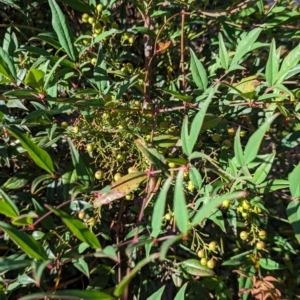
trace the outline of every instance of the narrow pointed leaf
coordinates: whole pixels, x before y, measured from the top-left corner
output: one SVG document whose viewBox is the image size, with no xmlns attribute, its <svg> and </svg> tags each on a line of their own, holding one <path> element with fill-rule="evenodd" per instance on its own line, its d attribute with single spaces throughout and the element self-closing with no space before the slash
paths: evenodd
<svg viewBox="0 0 300 300">
<path fill-rule="evenodd" d="M 72 217 L 64 211 L 59 209 L 57 209 L 50 207 L 51 210 L 59 217 L 60 217 L 65 224 L 69 229 L 79 240 L 88 244 L 93 248 L 96 249 L 100 249 L 101 247 L 100 243 L 98 239 L 93 232 L 88 229 L 82 222 L 81 220 Z"/>
<path fill-rule="evenodd" d="M 7 213 L 5 215 L 12 218 L 15 217 L 16 217 L 19 215 L 19 211 L 17 206 L 15 204 L 5 192 L 1 189 L 0 190 L 0 212 L 4 214 L 4 211 Z M 5 210 L 4 210 L 4 206 L 5 206 Z M 3 211 L 2 209 L 3 207 Z"/>
<path fill-rule="evenodd" d="M 274 39 L 272 39 L 272 42 L 270 48 L 269 55 L 266 67 L 265 76 L 266 76 L 266 80 L 269 86 L 273 86 L 275 84 L 278 73 L 279 67 L 279 60 L 277 56 L 276 49 L 276 44 Z"/>
<path fill-rule="evenodd" d="M 216 90 L 212 89 L 207 98 L 201 105 L 200 111 L 197 113 L 192 122 L 188 144 L 188 148 L 192 151 L 199 137 L 200 132 L 205 118 L 206 112 L 211 102 L 213 96 Z"/>
<path fill-rule="evenodd" d="M 238 45 L 234 56 L 232 60 L 230 65 L 233 66 L 239 63 L 239 62 L 243 57 L 246 54 L 252 50 L 252 47 L 262 30 L 261 28 L 256 28 L 251 31 L 240 41 Z"/>
<path fill-rule="evenodd" d="M 163 286 L 157 291 L 149 297 L 148 296 L 147 300 L 161 300 L 161 298 L 164 292 L 166 286 L 165 285 Z"/>
<path fill-rule="evenodd" d="M 219 56 L 222 67 L 226 70 L 228 69 L 229 64 L 229 60 L 227 51 L 224 43 L 223 38 L 221 33 L 220 32 L 218 36 L 219 40 Z"/>
<path fill-rule="evenodd" d="M 54 168 L 52 160 L 49 154 L 43 149 L 39 147 L 28 137 L 24 134 L 23 135 L 22 131 L 15 126 L 11 125 L 10 127 L 6 127 L 6 128 L 15 138 L 19 140 L 21 144 L 27 151 L 29 155 L 33 160 L 36 164 L 38 166 L 46 171 L 52 175 L 54 175 Z"/>
<path fill-rule="evenodd" d="M 69 27 L 65 16 L 58 5 L 55 0 L 49 0 L 49 2 L 52 14 L 52 25 L 58 37 L 60 43 L 65 51 L 73 62 L 74 61 L 76 60 L 76 49 L 74 46 L 74 42 L 72 36 L 71 31 Z"/>
<path fill-rule="evenodd" d="M 153 163 L 158 169 L 163 170 L 167 170 L 167 165 L 166 165 L 164 156 L 158 152 L 156 148 L 151 147 L 147 147 L 143 144 L 142 140 L 138 139 L 136 141 L 135 139 L 135 144 L 137 147 L 147 159 Z"/>
<path fill-rule="evenodd" d="M 160 191 L 155 203 L 152 216 L 152 231 L 151 236 L 155 238 L 160 234 L 161 230 L 161 226 L 163 221 L 163 217 L 165 212 L 165 207 L 167 194 L 173 177 L 169 177 L 165 182 L 163 186 Z"/>
<path fill-rule="evenodd" d="M 178 172 L 175 185 L 174 196 L 174 205 L 175 221 L 178 228 L 182 233 L 187 233 L 188 229 L 188 212 L 186 204 L 186 201 L 183 188 L 183 178 L 184 170 L 182 169 Z"/>
<path fill-rule="evenodd" d="M 120 199 L 124 197 L 131 192 L 138 188 L 140 184 L 148 178 L 146 173 L 144 172 L 133 172 L 122 177 L 116 182 L 111 185 L 108 191 L 105 187 L 105 189 L 96 193 L 95 194 L 94 207 L 96 208 L 110 203 L 115 200 Z"/>
<path fill-rule="evenodd" d="M 17 75 L 14 62 L 12 60 L 6 51 L 1 47 L 0 48 L 0 74 L 2 73 L 3 75 L 11 80 L 11 82 L 16 82 L 17 80 Z M 1 69 L 4 70 L 4 73 L 1 72 Z"/>
<path fill-rule="evenodd" d="M 25 79 L 25 84 L 40 92 L 44 91 L 43 90 L 45 73 L 41 70 L 37 69 L 30 69 Z"/>
<path fill-rule="evenodd" d="M 214 276 L 215 274 L 213 270 L 205 266 L 203 266 L 200 264 L 200 260 L 194 259 L 188 259 L 184 261 L 179 265 L 184 269 L 184 271 L 193 276 L 208 277 Z"/>
<path fill-rule="evenodd" d="M 192 49 L 190 49 L 191 59 L 191 70 L 193 79 L 198 88 L 203 91 L 207 88 L 208 82 L 206 70 L 205 71 L 204 67 Z"/>
<path fill-rule="evenodd" d="M 154 253 L 150 255 L 150 256 L 143 259 L 136 264 L 135 268 L 130 271 L 129 274 L 126 275 L 117 286 L 114 292 L 114 294 L 117 298 L 118 297 L 122 296 L 124 292 L 126 287 L 130 284 L 131 281 L 144 266 L 151 262 L 156 258 L 158 257 L 158 253 Z"/>
<path fill-rule="evenodd" d="M 48 256 L 41 244 L 37 241 L 30 235 L 21 231 L 10 225 L 6 223 L 0 221 L 0 227 L 2 230 L 6 232 L 6 233 L 15 244 L 19 247 L 29 256 L 38 260 L 45 260 L 49 257 Z"/>
<path fill-rule="evenodd" d="M 271 169 L 273 161 L 275 157 L 275 152 L 272 153 L 267 156 L 267 157 L 261 164 L 254 173 L 252 181 L 256 184 L 259 184 L 263 182 L 267 177 Z M 299 175 L 300 177 L 300 174 Z"/>
<path fill-rule="evenodd" d="M 300 44 L 298 44 L 296 48 L 295 48 L 291 51 L 289 53 L 285 58 L 282 63 L 279 71 L 277 77 L 276 83 L 282 83 L 286 78 L 289 73 L 298 63 L 300 59 Z"/>
<path fill-rule="evenodd" d="M 219 207 L 223 202 L 225 200 L 231 200 L 238 199 L 246 196 L 246 192 L 240 191 L 241 192 L 236 192 L 225 194 L 217 198 L 213 199 L 207 203 L 203 204 L 202 206 L 196 214 L 193 219 L 192 224 L 194 226 L 203 222 L 203 220 L 207 218 L 212 212 L 215 208 Z"/>
<path fill-rule="evenodd" d="M 106 87 L 108 79 L 108 76 L 106 68 L 106 62 L 105 62 L 103 53 L 102 44 L 99 47 L 98 55 L 97 57 L 97 61 L 94 70 L 94 74 L 95 82 L 97 86 L 99 91 L 103 93 Z"/>
<path fill-rule="evenodd" d="M 290 191 L 292 196 L 295 197 L 300 197 L 300 163 L 298 163 L 298 164 L 289 175 L 288 178 L 290 185 Z"/>
<path fill-rule="evenodd" d="M 288 206 L 287 205 L 286 213 L 288 217 L 288 219 L 294 231 L 294 232 L 299 244 L 300 244 L 300 202 L 299 200 L 295 200 L 295 201 L 290 202 Z"/>
<path fill-rule="evenodd" d="M 183 120 L 182 128 L 181 129 L 181 138 L 182 148 L 184 153 L 189 156 L 191 154 L 192 150 L 192 149 L 189 148 L 189 141 L 188 124 L 188 118 L 186 115 Z"/>
<path fill-rule="evenodd" d="M 176 295 L 174 299 L 175 300 L 184 300 L 186 299 L 185 294 L 186 289 L 188 282 L 184 284 L 180 289 Z"/>
<path fill-rule="evenodd" d="M 246 165 L 252 162 L 256 157 L 258 153 L 260 146 L 265 134 L 269 129 L 270 125 L 275 119 L 279 114 L 275 114 L 264 122 L 251 136 L 248 141 L 244 151 L 244 164 Z"/>
<path fill-rule="evenodd" d="M 29 266 L 31 265 L 32 260 L 27 259 L 17 260 L 13 260 L 9 258 L 4 257 L 0 257 L 0 273 L 15 270 L 20 269 L 24 269 Z"/>
<path fill-rule="evenodd" d="M 84 162 L 80 156 L 71 139 L 69 138 L 67 139 L 70 147 L 73 165 L 76 170 L 78 178 L 85 186 L 89 185 L 90 174 L 88 169 Z"/>
<path fill-rule="evenodd" d="M 234 141 L 234 151 L 235 157 L 237 160 L 237 164 L 238 162 L 239 166 L 243 166 L 244 164 L 244 154 L 242 148 L 240 137 L 240 126 L 236 132 L 236 133 Z"/>
</svg>

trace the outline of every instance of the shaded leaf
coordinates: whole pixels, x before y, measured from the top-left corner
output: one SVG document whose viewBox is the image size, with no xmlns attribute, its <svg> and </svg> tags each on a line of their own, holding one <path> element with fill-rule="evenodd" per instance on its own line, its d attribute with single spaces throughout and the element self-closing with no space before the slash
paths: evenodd
<svg viewBox="0 0 300 300">
<path fill-rule="evenodd" d="M 289 184 L 289 186 L 291 194 L 294 197 L 300 197 L 300 163 L 298 163 L 298 164 L 289 175 L 288 178 L 290 186 Z"/>
<path fill-rule="evenodd" d="M 294 231 L 294 232 L 299 244 L 300 244 L 300 201 L 291 201 L 287 207 L 286 211 L 288 218 L 289 221 Z"/>
<path fill-rule="evenodd" d="M 22 131 L 15 126 L 11 125 L 10 127 L 6 127 L 6 128 L 15 138 L 19 140 L 22 145 L 27 151 L 30 156 L 37 165 L 52 175 L 54 175 L 54 169 L 52 160 L 49 154 L 43 149 L 34 144 L 31 139 L 24 134 L 23 135 Z"/>
<path fill-rule="evenodd" d="M 65 224 L 69 229 L 79 240 L 88 244 L 93 248 L 96 249 L 100 249 L 101 247 L 100 243 L 98 239 L 93 232 L 88 229 L 82 222 L 81 220 L 72 217 L 64 211 L 59 209 L 57 209 L 50 207 L 51 210 L 59 217 L 60 217 Z"/>
<path fill-rule="evenodd" d="M 152 231 L 151 236 L 155 238 L 160 234 L 161 230 L 161 226 L 163 221 L 163 217 L 165 212 L 165 207 L 168 190 L 169 190 L 172 179 L 172 177 L 169 177 L 165 182 L 162 188 L 161 189 L 159 194 L 155 202 L 152 217 Z"/>
<path fill-rule="evenodd" d="M 177 175 L 174 192 L 174 207 L 175 221 L 178 228 L 182 233 L 187 233 L 188 229 L 188 213 L 186 201 L 183 188 L 183 177 L 184 171 L 182 168 L 178 173 Z"/>
<path fill-rule="evenodd" d="M 38 260 L 45 260 L 49 257 L 48 256 L 41 244 L 37 241 L 30 235 L 25 233 L 6 223 L 0 221 L 0 228 L 6 232 L 6 233 L 15 244 L 19 247 L 29 256 Z"/>
</svg>

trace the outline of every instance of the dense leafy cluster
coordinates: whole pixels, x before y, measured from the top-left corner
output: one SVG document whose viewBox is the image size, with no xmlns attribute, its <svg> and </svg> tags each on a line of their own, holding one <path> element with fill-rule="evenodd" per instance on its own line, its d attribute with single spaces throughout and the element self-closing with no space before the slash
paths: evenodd
<svg viewBox="0 0 300 300">
<path fill-rule="evenodd" d="M 299 256 L 300 170 L 299 157 L 300 119 L 299 90 L 300 54 L 298 22 L 300 11 L 291 1 L 277 1 L 272 4 L 264 0 L 230 1 L 166 1 L 50 0 L 46 1 L 0 0 L 3 9 L 0 13 L 0 82 L 1 86 L 0 107 L 0 184 L 0 299 L 113 299 L 287 299 L 299 299 Z"/>
</svg>

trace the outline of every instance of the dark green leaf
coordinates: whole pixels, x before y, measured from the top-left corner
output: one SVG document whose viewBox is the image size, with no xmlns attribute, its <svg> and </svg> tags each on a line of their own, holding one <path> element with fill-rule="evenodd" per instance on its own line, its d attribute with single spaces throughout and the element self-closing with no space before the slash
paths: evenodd
<svg viewBox="0 0 300 300">
<path fill-rule="evenodd" d="M 49 257 L 48 256 L 41 244 L 34 239 L 31 235 L 25 233 L 6 223 L 0 221 L 0 228 L 7 233 L 7 234 L 15 244 L 19 247 L 29 256 L 38 260 L 45 260 Z"/>
<path fill-rule="evenodd" d="M 193 79 L 195 83 L 199 89 L 204 91 L 207 87 L 208 83 L 207 74 L 202 64 L 198 59 L 196 56 L 196 55 L 192 49 L 190 49 L 191 59 L 191 70 Z"/>
<path fill-rule="evenodd" d="M 22 133 L 22 131 L 15 126 L 11 125 L 11 126 L 6 128 L 15 138 L 19 140 L 22 145 L 27 151 L 30 156 L 37 165 L 52 175 L 54 175 L 54 169 L 52 160 L 49 154 L 44 150 L 32 142 L 32 140 Z"/>
<path fill-rule="evenodd" d="M 50 208 L 56 215 L 60 217 L 65 224 L 69 229 L 79 240 L 88 244 L 93 248 L 96 249 L 100 249 L 101 247 L 100 243 L 98 239 L 93 232 L 88 229 L 87 226 L 84 225 L 81 220 L 73 218 L 68 214 L 65 211 L 53 208 Z"/>
</svg>

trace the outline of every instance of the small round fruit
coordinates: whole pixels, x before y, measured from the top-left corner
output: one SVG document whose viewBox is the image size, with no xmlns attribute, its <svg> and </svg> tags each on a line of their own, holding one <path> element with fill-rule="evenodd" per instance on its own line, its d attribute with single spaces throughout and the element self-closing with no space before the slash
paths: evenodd
<svg viewBox="0 0 300 300">
<path fill-rule="evenodd" d="M 176 166 L 177 165 L 173 162 L 169 162 L 171 163 L 168 163 L 169 168 L 175 168 Z"/>
<path fill-rule="evenodd" d="M 197 253 L 198 257 L 201 258 L 205 258 L 206 254 L 204 249 L 200 249 Z"/>
<path fill-rule="evenodd" d="M 128 202 L 129 201 L 133 199 L 133 195 L 134 194 L 130 193 L 126 195 L 125 198 Z"/>
<path fill-rule="evenodd" d="M 207 267 L 211 269 L 213 269 L 216 265 L 216 263 L 214 259 L 210 259 L 207 263 Z"/>
<path fill-rule="evenodd" d="M 250 203 L 246 200 L 243 200 L 242 205 L 243 209 L 246 211 L 248 211 L 251 207 Z"/>
<path fill-rule="evenodd" d="M 85 218 L 86 214 L 84 210 L 80 210 L 82 211 L 79 211 L 78 216 L 79 219 L 83 220 Z"/>
<path fill-rule="evenodd" d="M 192 192 L 196 189 L 195 188 L 194 184 L 189 182 L 187 188 L 190 192 Z"/>
<path fill-rule="evenodd" d="M 135 102 L 134 100 L 134 108 L 140 108 L 141 106 L 141 105 L 140 101 L 136 100 Z"/>
<path fill-rule="evenodd" d="M 220 135 L 216 133 L 212 135 L 212 139 L 214 142 L 218 142 L 220 139 Z"/>
<path fill-rule="evenodd" d="M 97 61 L 97 58 L 92 58 L 91 60 L 91 64 L 96 65 Z"/>
<path fill-rule="evenodd" d="M 134 36 L 133 38 L 132 36 L 128 38 L 129 45 L 130 43 L 132 45 L 134 42 Z"/>
<path fill-rule="evenodd" d="M 172 217 L 170 213 L 168 213 L 163 217 L 168 221 L 170 221 Z"/>
<path fill-rule="evenodd" d="M 240 234 L 240 238 L 243 240 L 247 240 L 248 236 L 248 233 L 246 231 L 242 231 Z"/>
<path fill-rule="evenodd" d="M 78 126 L 74 126 L 73 128 L 73 132 L 76 134 L 80 133 L 79 132 L 79 127 Z"/>
<path fill-rule="evenodd" d="M 123 154 L 118 154 L 116 158 L 119 162 L 123 162 L 125 158 Z"/>
<path fill-rule="evenodd" d="M 96 19 L 93 17 L 89 17 L 88 19 L 88 23 L 93 25 L 94 24 L 96 23 Z"/>
<path fill-rule="evenodd" d="M 209 244 L 209 250 L 215 252 L 217 248 L 217 243 L 215 241 L 211 241 Z"/>
<path fill-rule="evenodd" d="M 95 172 L 95 178 L 98 180 L 100 180 L 104 178 L 104 172 L 101 170 L 99 170 Z"/>
<path fill-rule="evenodd" d="M 65 129 L 66 128 L 68 127 L 68 123 L 66 122 L 62 122 L 61 125 L 61 127 Z"/>
<path fill-rule="evenodd" d="M 93 148 L 93 144 L 87 144 L 86 148 L 88 153 L 89 151 L 89 153 L 92 152 L 94 147 Z"/>
<path fill-rule="evenodd" d="M 133 167 L 129 167 L 131 168 L 128 168 L 128 174 L 132 173 L 137 172 L 137 168 Z"/>
<path fill-rule="evenodd" d="M 258 236 L 259 234 L 259 238 L 263 240 L 266 239 L 267 235 L 267 232 L 263 230 L 261 230 L 260 232 L 259 230 Z"/>
<path fill-rule="evenodd" d="M 90 218 L 85 222 L 91 227 L 93 227 L 96 223 L 96 221 L 94 217 L 92 217 Z"/>
<path fill-rule="evenodd" d="M 200 148 L 203 146 L 203 141 L 201 140 L 199 140 L 196 145 L 199 149 Z"/>
<path fill-rule="evenodd" d="M 222 204 L 223 207 L 225 208 L 229 208 L 230 206 L 230 201 L 228 200 L 224 200 Z"/>
<path fill-rule="evenodd" d="M 227 149 L 231 148 L 232 147 L 232 143 L 229 139 L 225 139 L 223 142 L 223 146 Z"/>
<path fill-rule="evenodd" d="M 96 9 L 98 12 L 102 12 L 103 8 L 102 4 L 98 4 L 96 7 Z"/>
<path fill-rule="evenodd" d="M 235 134 L 235 129 L 233 128 L 229 128 L 228 127 L 227 132 L 229 136 L 234 136 Z"/>
<path fill-rule="evenodd" d="M 260 207 L 256 206 L 254 208 L 254 212 L 257 214 L 261 213 L 261 211 Z"/>
<path fill-rule="evenodd" d="M 247 133 L 245 130 L 241 130 L 240 133 L 240 137 L 245 137 Z"/>
<path fill-rule="evenodd" d="M 242 214 L 241 214 L 244 219 L 247 219 L 248 215 L 248 212 L 242 212 Z"/>
<path fill-rule="evenodd" d="M 134 69 L 133 65 L 131 64 L 133 63 L 127 63 L 126 66 L 128 70 L 128 71 L 130 74 L 133 73 Z"/>
<path fill-rule="evenodd" d="M 259 241 L 258 243 L 257 241 L 256 248 L 259 250 L 261 250 L 265 248 L 265 243 L 263 241 Z"/>
<path fill-rule="evenodd" d="M 202 259 L 201 257 L 200 263 L 202 266 L 206 266 L 207 264 L 207 260 L 204 256 Z"/>
<path fill-rule="evenodd" d="M 87 14 L 85 12 L 82 16 L 82 22 L 84 23 L 88 23 L 89 17 L 91 17 Z"/>
<path fill-rule="evenodd" d="M 117 180 L 121 179 L 122 175 L 121 173 L 116 173 L 114 176 L 114 181 L 119 181 Z"/>
</svg>

